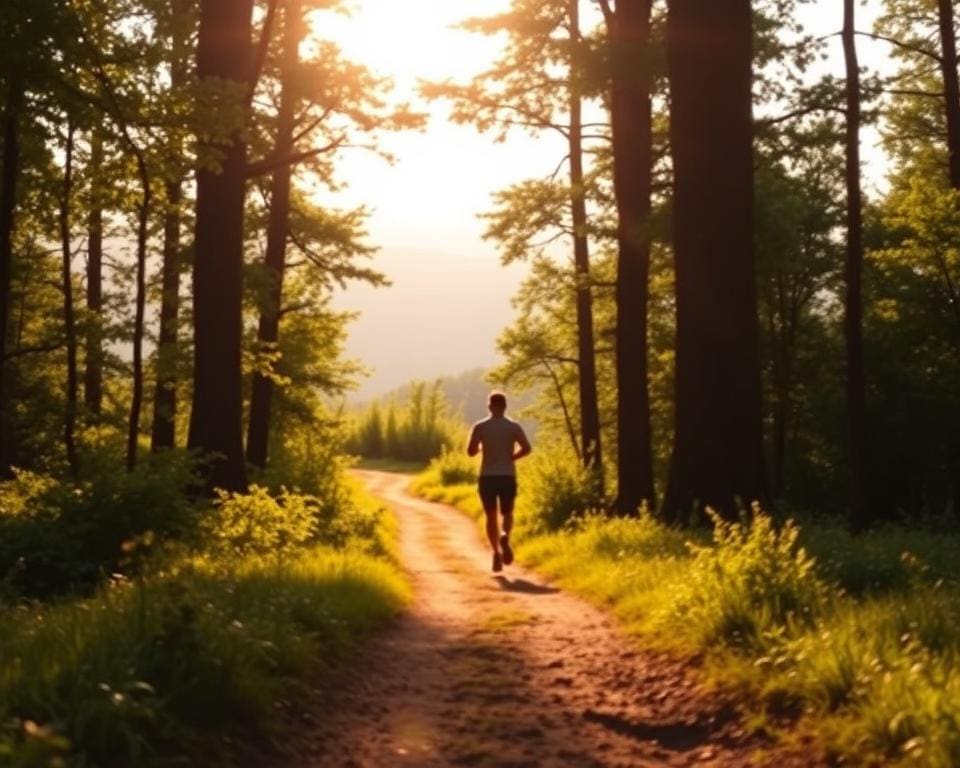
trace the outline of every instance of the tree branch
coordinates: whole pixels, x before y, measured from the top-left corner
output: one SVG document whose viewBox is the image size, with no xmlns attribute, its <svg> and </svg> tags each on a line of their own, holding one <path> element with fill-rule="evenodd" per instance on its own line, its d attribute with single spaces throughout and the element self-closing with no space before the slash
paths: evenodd
<svg viewBox="0 0 960 768">
<path fill-rule="evenodd" d="M 613 24 L 615 23 L 615 14 L 610 4 L 609 0 L 596 0 L 602 12 L 606 24 L 609 30 L 612 31 Z"/>
<path fill-rule="evenodd" d="M 52 352 L 60 350 L 65 346 L 65 342 L 61 340 L 59 342 L 29 347 L 21 347 L 10 351 L 1 359 L 6 362 L 25 355 Z"/>
<path fill-rule="evenodd" d="M 336 140 L 324 146 L 308 150 L 293 153 L 288 155 L 268 157 L 256 162 L 248 164 L 246 172 L 246 178 L 254 178 L 265 174 L 285 165 L 295 165 L 314 157 L 333 151 L 344 146 L 345 137 L 341 136 Z"/>
<path fill-rule="evenodd" d="M 255 53 L 248 82 L 248 88 L 245 102 L 249 108 L 252 102 L 266 59 L 278 4 L 278 0 L 269 0 L 260 36 Z"/>
<path fill-rule="evenodd" d="M 924 48 L 906 43 L 893 38 L 875 33 L 857 31 L 853 34 L 860 36 L 879 41 L 884 41 L 894 46 L 932 59 L 937 62 L 942 64 L 942 56 Z"/>
</svg>

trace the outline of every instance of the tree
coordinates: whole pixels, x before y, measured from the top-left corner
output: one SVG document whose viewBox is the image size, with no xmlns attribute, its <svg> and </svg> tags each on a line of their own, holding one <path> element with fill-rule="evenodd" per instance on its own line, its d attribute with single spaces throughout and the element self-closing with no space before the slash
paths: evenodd
<svg viewBox="0 0 960 768">
<path fill-rule="evenodd" d="M 76 482 L 80 479 L 80 469 L 76 443 L 77 390 L 78 386 L 77 339 L 74 303 L 74 290 L 71 265 L 73 256 L 70 215 L 74 188 L 74 158 L 76 127 L 73 116 L 68 116 L 63 147 L 64 161 L 59 210 L 59 227 L 62 262 L 63 324 L 66 343 L 66 361 L 67 369 L 65 386 L 66 402 L 64 413 L 63 440 L 71 475 Z"/>
<path fill-rule="evenodd" d="M 846 342 L 848 488 L 849 525 L 855 532 L 866 526 L 865 479 L 865 378 L 863 354 L 862 287 L 863 255 L 863 234 L 860 156 L 860 76 L 855 37 L 855 0 L 844 0 L 844 11 L 842 37 L 846 74 L 846 149 L 847 241 L 845 267 L 844 327 Z"/>
<path fill-rule="evenodd" d="M 102 345 L 103 307 L 103 247 L 104 225 L 104 192 L 105 180 L 103 170 L 104 157 L 103 134 L 101 128 L 96 126 L 91 130 L 89 171 L 90 179 L 90 197 L 87 224 L 86 307 L 89 313 L 84 362 L 84 404 L 88 414 L 96 420 L 101 416 L 103 397 L 103 349 Z"/>
<path fill-rule="evenodd" d="M 653 155 L 651 79 L 651 26 L 652 0 L 618 0 L 613 7 L 608 0 L 601 0 L 609 41 L 611 61 L 611 87 L 610 106 L 613 149 L 613 175 L 617 212 L 618 263 L 616 289 L 617 448 L 618 486 L 615 506 L 620 514 L 634 514 L 644 502 L 654 509 L 656 502 L 653 469 L 648 363 L 647 315 L 648 311 L 651 237 L 650 225 Z"/>
<path fill-rule="evenodd" d="M 576 302 L 580 419 L 580 455 L 584 464 L 602 480 L 603 458 L 594 348 L 593 289 L 591 276 L 587 192 L 590 174 L 584 170 L 584 140 L 596 138 L 596 126 L 583 120 L 583 105 L 589 96 L 591 51 L 580 23 L 580 3 L 576 0 L 551 0 L 545 3 L 532 0 L 515 0 L 508 12 L 494 17 L 468 20 L 463 28 L 486 34 L 508 33 L 506 54 L 487 71 L 477 76 L 468 86 L 449 83 L 428 85 L 423 91 L 430 97 L 453 99 L 453 120 L 472 123 L 482 130 L 497 129 L 500 137 L 517 127 L 537 132 L 555 131 L 562 136 L 568 153 L 563 162 L 569 163 L 568 203 L 572 225 L 569 233 L 573 246 L 573 266 L 576 277 Z"/>
<path fill-rule="evenodd" d="M 705 3 L 694 0 L 671 0 L 667 22 L 667 53 L 672 111 L 670 131 L 674 170 L 674 238 L 677 316 L 674 447 L 663 515 L 670 521 L 686 521 L 692 509 L 708 505 L 729 516 L 736 514 L 737 502 L 766 501 L 762 443 L 758 328 L 753 246 L 753 170 L 751 100 L 752 31 L 751 2 L 744 0 Z"/>
<path fill-rule="evenodd" d="M 944 86 L 944 100 L 949 158 L 949 174 L 951 185 L 955 190 L 960 190 L 960 75 L 958 75 L 958 64 L 953 6 L 953 0 L 937 0 L 938 10 L 938 22 L 941 50 L 939 58 Z"/>
<path fill-rule="evenodd" d="M 202 159 L 197 170 L 194 279 L 194 386 L 188 446 L 206 452 L 211 460 L 208 485 L 235 491 L 245 490 L 247 481 L 242 438 L 241 320 L 244 206 L 247 174 L 246 145 L 241 131 L 251 76 L 253 0 L 201 0 L 196 68 L 201 87 L 209 93 L 220 90 L 220 106 L 232 119 L 226 119 L 227 128 L 216 136 L 200 135 Z"/>
<path fill-rule="evenodd" d="M 2 167 L 0 171 L 0 477 L 6 476 L 9 471 L 9 444 L 10 436 L 6 422 L 6 397 L 5 376 L 7 357 L 7 338 L 9 330 L 11 287 L 11 275 L 13 263 L 13 241 L 17 195 L 17 180 L 20 169 L 20 114 L 23 97 L 22 86 L 18 77 L 11 77 L 7 83 L 7 92 L 3 115 L 3 144 Z"/>
<path fill-rule="evenodd" d="M 151 439 L 152 451 L 174 448 L 176 442 L 177 396 L 178 374 L 180 291 L 183 249 L 181 238 L 184 210 L 184 186 L 186 174 L 184 127 L 174 124 L 168 126 L 167 168 L 163 181 L 163 225 L 161 296 Z M 168 6 L 163 4 L 157 18 L 159 30 L 168 40 L 167 56 L 170 75 L 170 117 L 175 121 L 178 115 L 177 104 L 183 97 L 181 92 L 189 83 L 188 63 L 195 20 L 190 0 L 178 0 Z"/>
<path fill-rule="evenodd" d="M 359 280 L 382 286 L 387 281 L 381 274 L 355 263 L 374 251 L 362 241 L 366 234 L 363 228 L 367 213 L 364 209 L 337 211 L 314 205 L 296 186 L 299 168 L 312 172 L 313 179 L 336 189 L 333 161 L 352 141 L 353 134 L 419 126 L 423 116 L 409 112 L 404 105 L 391 110 L 381 97 L 386 84 L 363 67 L 344 60 L 335 44 L 320 40 L 312 57 L 301 61 L 299 48 L 306 30 L 305 7 L 301 0 L 290 0 L 284 5 L 282 41 L 275 55 L 268 57 L 264 91 L 270 95 L 264 100 L 279 104 L 276 116 L 259 114 L 263 134 L 269 134 L 263 160 L 251 163 L 251 167 L 272 171 L 266 203 L 266 238 L 264 258 L 257 275 L 259 315 L 255 356 L 264 363 L 253 372 L 246 459 L 260 469 L 267 465 L 272 403 L 277 381 L 284 378 L 278 344 L 284 317 L 298 309 L 285 301 L 284 282 L 290 268 L 304 267 L 326 290 L 345 286 L 347 280 Z M 377 149 L 374 142 L 367 149 Z"/>
<path fill-rule="evenodd" d="M 276 346 L 279 332 L 283 279 L 286 262 L 292 169 L 290 164 L 284 163 L 274 170 L 271 185 L 269 215 L 264 263 L 268 274 L 267 298 L 260 314 L 258 333 L 258 344 Z M 296 114 L 300 98 L 298 87 L 299 46 L 305 31 L 301 0 L 288 0 L 283 11 L 283 47 L 280 64 L 282 85 L 276 131 L 275 152 L 280 158 L 293 154 Z M 271 403 L 274 381 L 272 377 L 255 371 L 253 380 L 247 442 L 247 460 L 253 465 L 261 468 L 266 467 Z"/>
<path fill-rule="evenodd" d="M 841 246 L 834 235 L 842 226 L 844 217 L 842 160 L 838 151 L 838 127 L 833 120 L 815 122 L 807 129 L 797 130 L 792 138 L 781 137 L 783 156 L 771 156 L 770 150 L 759 150 L 756 176 L 756 249 L 761 326 L 762 351 L 766 380 L 771 487 L 774 499 L 786 498 L 790 479 L 787 467 L 805 459 L 797 455 L 800 412 L 816 397 L 819 410 L 826 410 L 821 384 L 827 377 L 815 377 L 806 362 L 812 345 L 817 342 L 823 355 L 823 340 L 816 337 L 823 322 L 834 323 L 832 286 L 840 282 Z M 799 489 L 790 487 L 792 499 Z"/>
</svg>

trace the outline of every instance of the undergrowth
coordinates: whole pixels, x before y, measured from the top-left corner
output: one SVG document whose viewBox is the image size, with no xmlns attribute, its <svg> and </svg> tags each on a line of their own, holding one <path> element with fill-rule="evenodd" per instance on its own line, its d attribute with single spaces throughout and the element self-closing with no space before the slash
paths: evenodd
<svg viewBox="0 0 960 768">
<path fill-rule="evenodd" d="M 216 504 L 183 507 L 196 524 L 180 536 L 131 531 L 108 561 L 119 566 L 91 584 L 92 576 L 83 573 L 82 591 L 65 591 L 57 584 L 61 597 L 43 602 L 18 595 L 17 571 L 8 577 L 0 606 L 0 766 L 154 766 L 192 763 L 226 735 L 242 741 L 275 728 L 278 706 L 323 683 L 325 673 L 334 671 L 362 636 L 399 610 L 409 598 L 409 587 L 399 571 L 395 555 L 395 522 L 372 500 L 342 478 L 341 499 L 333 506 L 316 497 L 285 490 L 275 495 L 255 485 L 249 494 L 220 494 Z M 12 483 L 0 484 L 6 526 L 35 524 L 35 534 L 60 538 L 58 510 L 49 499 L 57 485 L 40 477 L 23 474 Z M 104 519 L 130 503 L 119 497 L 98 512 Z M 37 523 L 35 509 L 42 509 L 44 528 Z M 153 482 L 145 478 L 115 482 Z"/>
</svg>

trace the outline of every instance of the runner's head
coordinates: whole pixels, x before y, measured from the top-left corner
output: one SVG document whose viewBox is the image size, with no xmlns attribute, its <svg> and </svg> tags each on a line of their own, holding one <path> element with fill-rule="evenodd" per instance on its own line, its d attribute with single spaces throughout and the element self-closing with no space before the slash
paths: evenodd
<svg viewBox="0 0 960 768">
<path fill-rule="evenodd" d="M 488 408 L 492 415 L 498 416 L 502 416 L 506 410 L 507 404 L 505 395 L 501 392 L 495 391 L 489 395 L 488 402 Z"/>
</svg>

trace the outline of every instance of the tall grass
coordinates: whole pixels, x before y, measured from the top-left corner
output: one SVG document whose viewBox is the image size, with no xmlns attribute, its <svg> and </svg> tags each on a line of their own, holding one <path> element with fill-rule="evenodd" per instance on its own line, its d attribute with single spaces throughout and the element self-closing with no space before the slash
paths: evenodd
<svg viewBox="0 0 960 768">
<path fill-rule="evenodd" d="M 288 700 L 342 664 L 361 637 L 405 605 L 410 591 L 393 558 L 394 522 L 368 500 L 354 498 L 352 522 L 363 521 L 348 533 L 352 520 L 339 520 L 332 543 L 321 543 L 317 534 L 337 526 L 315 515 L 312 499 L 286 493 L 275 499 L 256 487 L 250 496 L 224 495 L 215 511 L 206 513 L 204 551 L 190 551 L 184 543 L 144 549 L 142 566 L 128 576 L 116 575 L 86 598 L 66 597 L 52 603 L 14 602 L 0 608 L 0 765 L 142 766 L 188 764 L 220 733 L 245 737 L 271 730 L 278 700 Z M 128 558 L 151 541 L 138 539 L 127 543 Z"/>
<path fill-rule="evenodd" d="M 756 722 L 776 723 L 765 714 L 801 713 L 800 728 L 815 731 L 827 748 L 848 763 L 945 767 L 960 765 L 960 538 L 959 534 L 887 526 L 855 539 L 830 520 L 805 519 L 801 525 L 776 520 L 756 509 L 735 525 L 715 519 L 713 529 L 678 530 L 664 526 L 647 513 L 632 519 L 612 519 L 589 511 L 585 501 L 579 514 L 560 515 L 544 500 L 577 498 L 574 466 L 549 467 L 521 466 L 517 535 L 519 559 L 587 597 L 610 606 L 647 645 L 703 657 L 706 671 L 720 683 L 740 691 Z M 471 514 L 479 514 L 472 484 L 443 485 L 438 465 L 417 478 L 411 487 L 424 496 L 457 504 Z M 590 499 L 589 487 L 580 487 L 584 499 Z"/>
</svg>

